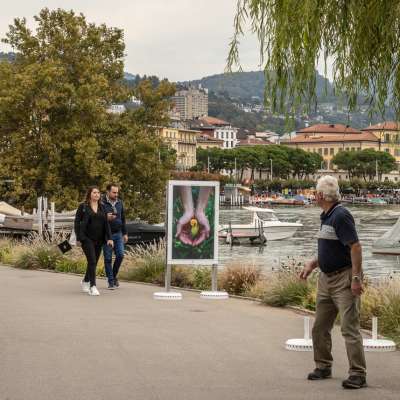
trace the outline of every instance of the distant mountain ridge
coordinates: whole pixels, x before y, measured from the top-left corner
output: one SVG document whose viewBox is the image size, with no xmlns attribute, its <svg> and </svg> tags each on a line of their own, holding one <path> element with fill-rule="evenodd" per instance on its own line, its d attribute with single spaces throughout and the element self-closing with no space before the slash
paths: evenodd
<svg viewBox="0 0 400 400">
<path fill-rule="evenodd" d="M 236 99 L 244 101 L 251 101 L 252 98 L 264 99 L 265 82 L 265 75 L 263 71 L 251 71 L 247 72 L 240 72 L 211 75 L 197 80 L 182 82 L 182 84 L 202 85 L 204 87 L 217 94 L 228 94 L 232 99 Z M 324 101 L 331 101 L 335 99 L 333 87 L 330 81 L 321 75 L 316 70 L 316 91 L 318 99 L 324 99 Z"/>
</svg>

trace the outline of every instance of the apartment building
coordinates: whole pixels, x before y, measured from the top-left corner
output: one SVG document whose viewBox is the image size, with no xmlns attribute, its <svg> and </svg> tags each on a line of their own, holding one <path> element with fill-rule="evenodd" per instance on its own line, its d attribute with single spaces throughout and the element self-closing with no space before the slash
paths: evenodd
<svg viewBox="0 0 400 400">
<path fill-rule="evenodd" d="M 199 85 L 198 89 L 194 88 L 189 88 L 177 91 L 173 97 L 172 100 L 174 104 L 175 110 L 179 115 L 181 120 L 189 120 L 200 117 L 207 116 L 208 114 L 208 89 L 204 89 Z"/>
<path fill-rule="evenodd" d="M 396 162 L 400 164 L 400 122 L 389 121 L 381 123 L 375 125 L 371 125 L 367 127 L 362 129 L 363 132 L 368 132 L 373 134 L 377 137 L 378 141 L 378 149 L 390 153 L 396 160 Z"/>
</svg>

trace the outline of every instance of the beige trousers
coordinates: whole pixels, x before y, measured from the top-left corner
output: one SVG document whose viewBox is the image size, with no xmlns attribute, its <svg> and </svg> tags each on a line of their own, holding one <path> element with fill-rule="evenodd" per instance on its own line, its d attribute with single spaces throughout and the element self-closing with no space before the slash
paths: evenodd
<svg viewBox="0 0 400 400">
<path fill-rule="evenodd" d="M 330 277 L 321 272 L 319 276 L 316 309 L 316 316 L 312 332 L 314 351 L 314 358 L 317 368 L 331 368 L 333 359 L 331 351 L 332 347 L 331 332 L 338 313 L 340 314 L 341 331 L 345 341 L 347 355 L 349 362 L 349 375 L 366 375 L 366 364 L 361 333 L 360 334 L 359 312 L 360 298 L 352 294 L 351 289 L 351 284 L 352 272 L 350 268 Z"/>
</svg>

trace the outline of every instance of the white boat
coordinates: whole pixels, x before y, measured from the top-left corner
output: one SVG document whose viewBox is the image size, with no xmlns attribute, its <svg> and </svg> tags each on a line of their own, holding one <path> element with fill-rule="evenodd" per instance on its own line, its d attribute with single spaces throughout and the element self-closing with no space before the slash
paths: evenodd
<svg viewBox="0 0 400 400">
<path fill-rule="evenodd" d="M 292 237 L 299 228 L 303 226 L 300 221 L 294 222 L 288 222 L 280 221 L 272 209 L 251 206 L 242 208 L 253 213 L 253 218 L 251 223 L 247 224 L 232 224 L 220 225 L 219 230 L 219 237 L 228 239 L 230 236 L 234 238 L 248 238 L 251 240 L 258 238 L 263 234 L 267 241 L 272 240 L 279 240 Z"/>
</svg>

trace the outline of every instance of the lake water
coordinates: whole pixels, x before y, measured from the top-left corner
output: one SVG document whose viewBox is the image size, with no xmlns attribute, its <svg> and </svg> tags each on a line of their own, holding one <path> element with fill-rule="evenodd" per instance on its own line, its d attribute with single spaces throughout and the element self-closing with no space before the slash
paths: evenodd
<svg viewBox="0 0 400 400">
<path fill-rule="evenodd" d="M 292 238 L 278 241 L 270 241 L 263 248 L 256 245 L 250 245 L 248 240 L 242 239 L 240 245 L 235 245 L 232 249 L 220 239 L 219 254 L 220 261 L 222 265 L 233 262 L 243 262 L 260 266 L 264 269 L 269 270 L 277 268 L 282 264 L 291 263 L 295 260 L 304 260 L 315 256 L 317 249 L 316 235 L 319 228 L 319 218 L 321 211 L 319 207 L 313 206 L 309 207 L 278 207 L 274 208 L 279 219 L 294 222 L 299 219 L 303 225 Z M 383 276 L 393 272 L 400 272 L 400 257 L 372 254 L 371 250 L 372 242 L 388 230 L 394 224 L 384 218 L 388 215 L 400 215 L 400 205 L 394 206 L 382 206 L 372 207 L 348 206 L 355 219 L 358 233 L 363 249 L 363 267 L 366 274 L 373 277 Z M 220 223 L 250 223 L 253 214 L 246 210 L 238 209 L 220 209 Z"/>
</svg>

